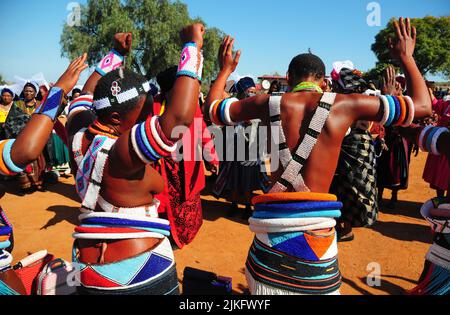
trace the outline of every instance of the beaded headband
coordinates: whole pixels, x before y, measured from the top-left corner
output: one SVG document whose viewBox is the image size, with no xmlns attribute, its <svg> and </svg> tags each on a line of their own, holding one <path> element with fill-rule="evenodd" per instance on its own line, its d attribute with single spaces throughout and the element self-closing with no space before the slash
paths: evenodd
<svg viewBox="0 0 450 315">
<path fill-rule="evenodd" d="M 121 93 L 120 87 L 115 80 L 112 85 L 111 90 L 113 97 L 107 97 L 94 101 L 93 105 L 96 110 L 99 110 L 111 107 L 117 104 L 121 104 L 136 98 L 145 93 L 148 93 L 151 89 L 150 82 L 145 82 L 140 86 L 132 88 L 126 91 Z"/>
</svg>

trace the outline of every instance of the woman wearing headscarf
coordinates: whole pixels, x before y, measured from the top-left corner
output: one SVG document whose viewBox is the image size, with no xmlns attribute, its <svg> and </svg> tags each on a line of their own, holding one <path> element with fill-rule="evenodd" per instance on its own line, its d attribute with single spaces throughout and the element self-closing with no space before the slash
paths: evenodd
<svg viewBox="0 0 450 315">
<path fill-rule="evenodd" d="M 352 231 L 352 227 L 363 227 L 370 226 L 376 222 L 378 215 L 378 210 L 375 162 L 375 149 L 372 136 L 369 131 L 370 123 L 365 121 L 359 121 L 352 126 L 344 140 L 341 148 L 341 152 L 338 165 L 331 189 L 332 193 L 337 195 L 340 201 L 343 203 L 342 216 L 338 221 L 337 230 L 339 241 L 344 242 L 354 240 L 354 235 Z M 343 94 L 351 94 L 355 93 L 362 94 L 368 90 L 369 86 L 366 81 L 362 78 L 362 73 L 354 68 L 353 63 L 349 61 L 343 63 L 338 62 L 333 65 L 334 69 L 332 73 L 333 84 L 333 92 Z"/>
<path fill-rule="evenodd" d="M 245 204 L 246 208 L 242 216 L 243 219 L 247 219 L 252 216 L 251 199 L 253 191 L 262 190 L 266 191 L 267 178 L 264 160 L 263 162 L 258 155 L 255 161 L 251 160 L 254 156 L 255 151 L 259 155 L 259 139 L 258 128 L 261 120 L 253 120 L 243 124 L 238 125 L 234 130 L 233 139 L 229 139 L 230 134 L 224 131 L 224 152 L 230 150 L 230 142 L 234 144 L 232 148 L 234 150 L 233 161 L 224 160 L 221 164 L 221 170 L 214 190 L 216 195 L 221 195 L 225 192 L 231 192 L 232 207 L 229 213 L 230 217 L 235 216 L 239 210 L 238 205 L 240 201 Z M 236 94 L 238 99 L 242 100 L 256 95 L 256 86 L 252 78 L 248 77 L 244 77 L 237 82 L 229 92 Z M 245 152 L 237 152 L 243 142 L 245 145 Z M 245 153 L 245 158 L 242 162 L 238 160 Z M 245 132 L 250 129 L 250 132 Z M 226 157 L 230 156 L 227 153 Z"/>
<path fill-rule="evenodd" d="M 4 88 L 1 92 L 0 113 L 0 128 L 4 129 L 3 128 L 3 126 L 14 102 L 15 94 L 12 90 L 8 88 Z"/>
<path fill-rule="evenodd" d="M 8 139 L 15 139 L 25 127 L 30 120 L 32 115 L 41 104 L 36 98 L 39 91 L 39 86 L 33 82 L 27 82 L 24 87 L 23 92 L 23 99 L 14 103 L 9 113 L 4 126 L 5 138 Z M 19 193 L 23 195 L 37 190 L 42 191 L 43 189 L 43 178 L 46 167 L 45 155 L 41 154 L 37 159 L 26 167 L 24 172 L 18 174 L 16 178 L 20 189 Z"/>
</svg>

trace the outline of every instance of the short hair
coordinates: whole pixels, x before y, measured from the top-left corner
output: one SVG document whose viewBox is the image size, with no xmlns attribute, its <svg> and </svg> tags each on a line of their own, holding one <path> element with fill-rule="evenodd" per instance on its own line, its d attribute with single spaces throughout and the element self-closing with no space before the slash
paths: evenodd
<svg viewBox="0 0 450 315">
<path fill-rule="evenodd" d="M 82 93 L 81 89 L 77 88 L 76 88 L 72 90 L 72 95 L 74 94 L 78 94 L 76 93 L 81 94 Z"/>
<path fill-rule="evenodd" d="M 325 77 L 326 69 L 324 62 L 317 56 L 311 53 L 307 53 L 305 54 L 301 54 L 293 58 L 289 66 L 289 75 L 296 78 L 300 79 L 302 78 L 306 78 L 310 76 L 314 76 L 317 81 Z"/>
<path fill-rule="evenodd" d="M 100 79 L 95 89 L 94 96 L 94 101 L 96 101 L 105 98 L 113 98 L 112 91 L 112 86 L 114 82 L 117 82 L 121 92 L 125 92 L 133 88 L 137 88 L 141 86 L 147 81 L 145 77 L 130 70 L 120 68 L 109 73 Z M 121 104 L 115 103 L 110 107 L 98 110 L 96 110 L 97 115 L 101 118 L 105 117 L 113 112 L 117 112 L 120 114 L 126 114 L 135 108 L 141 96 L 146 94 L 142 94 L 139 98 L 134 98 Z"/>
<path fill-rule="evenodd" d="M 176 77 L 178 69 L 178 66 L 173 66 L 163 71 L 157 75 L 157 82 L 160 87 L 162 93 L 166 93 L 173 89 L 174 86 L 176 81 L 177 77 Z"/>
</svg>

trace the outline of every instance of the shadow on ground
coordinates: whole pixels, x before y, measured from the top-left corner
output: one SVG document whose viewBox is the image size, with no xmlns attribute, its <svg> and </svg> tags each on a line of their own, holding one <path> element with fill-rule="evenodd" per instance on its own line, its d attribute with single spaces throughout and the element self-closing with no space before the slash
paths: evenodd
<svg viewBox="0 0 450 315">
<path fill-rule="evenodd" d="M 55 216 L 46 223 L 40 230 L 44 230 L 63 222 L 67 222 L 75 226 L 79 224 L 78 215 L 79 217 L 80 213 L 79 207 L 70 207 L 62 205 L 58 205 L 60 206 L 52 206 L 47 209 L 47 211 L 56 213 L 55 214 Z"/>
<path fill-rule="evenodd" d="M 396 207 L 391 208 L 388 206 L 389 202 L 389 201 L 384 199 L 383 204 L 380 208 L 380 212 L 384 213 L 385 214 L 396 215 L 400 215 L 413 218 L 418 219 L 424 220 L 420 213 L 420 210 L 423 205 L 424 204 L 419 202 L 403 201 L 398 201 L 395 206 Z"/>
<path fill-rule="evenodd" d="M 391 222 L 387 222 L 377 221 L 370 229 L 375 231 L 385 236 L 396 240 L 413 242 L 414 241 L 432 244 L 432 237 L 429 226 L 410 223 Z"/>
</svg>

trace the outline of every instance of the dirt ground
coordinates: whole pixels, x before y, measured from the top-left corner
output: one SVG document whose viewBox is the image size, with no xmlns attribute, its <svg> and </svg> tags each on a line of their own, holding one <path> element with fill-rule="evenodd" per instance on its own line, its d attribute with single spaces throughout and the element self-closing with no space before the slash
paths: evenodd
<svg viewBox="0 0 450 315">
<path fill-rule="evenodd" d="M 342 293 L 348 295 L 398 295 L 415 286 L 423 268 L 424 257 L 432 240 L 429 227 L 419 212 L 421 205 L 435 194 L 421 178 L 426 159 L 426 154 L 420 154 L 418 158 L 413 158 L 412 164 L 409 190 L 399 193 L 399 202 L 396 209 L 382 209 L 379 221 L 371 228 L 355 229 L 356 238 L 354 242 L 339 245 L 340 268 L 344 277 Z M 36 193 L 25 198 L 14 195 L 13 185 L 7 182 L 8 194 L 0 201 L 14 227 L 15 241 L 14 257 L 16 262 L 34 252 L 45 249 L 56 256 L 70 261 L 72 241 L 71 235 L 75 226 L 78 222 L 78 204 L 73 178 L 62 178 L 59 184 L 50 187 L 47 193 Z M 238 217 L 230 219 L 225 216 L 229 205 L 225 200 L 217 200 L 206 192 L 203 196 L 204 224 L 199 234 L 193 244 L 175 252 L 180 281 L 185 267 L 193 267 L 233 278 L 233 289 L 235 294 L 244 294 L 247 288 L 244 272 L 244 266 L 249 248 L 254 236 L 249 230 L 246 222 Z M 367 277 L 373 270 L 373 262 L 381 271 L 380 286 L 372 287 L 367 285 Z M 390 192 L 386 191 L 385 198 L 390 198 Z"/>
</svg>

